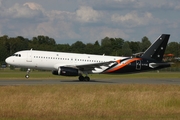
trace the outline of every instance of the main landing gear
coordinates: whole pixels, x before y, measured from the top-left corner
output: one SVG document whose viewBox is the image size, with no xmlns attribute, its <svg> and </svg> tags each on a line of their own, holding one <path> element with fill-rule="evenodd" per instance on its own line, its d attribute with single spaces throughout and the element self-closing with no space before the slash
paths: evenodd
<svg viewBox="0 0 180 120">
<path fill-rule="evenodd" d="M 90 81 L 90 78 L 87 76 L 83 77 L 85 76 L 80 75 L 79 77 L 79 81 Z"/>
<path fill-rule="evenodd" d="M 28 78 L 30 77 L 29 74 L 31 70 L 31 69 L 28 68 L 27 73 L 25 76 L 25 78 L 29 79 Z"/>
</svg>

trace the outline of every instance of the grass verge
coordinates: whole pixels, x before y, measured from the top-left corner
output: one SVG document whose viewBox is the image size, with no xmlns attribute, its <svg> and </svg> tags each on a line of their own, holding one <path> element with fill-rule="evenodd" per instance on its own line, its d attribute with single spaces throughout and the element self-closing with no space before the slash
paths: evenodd
<svg viewBox="0 0 180 120">
<path fill-rule="evenodd" d="M 176 85 L 141 85 L 137 84 L 125 85 L 106 85 L 102 84 L 94 85 L 82 84 L 84 85 L 69 85 L 63 84 L 61 85 L 47 85 L 25 86 L 0 86 L 0 118 L 3 120 L 42 120 L 79 119 L 99 120 L 110 119 L 116 120 L 123 119 L 127 120 L 152 119 L 164 120 L 165 119 L 169 120 L 180 119 L 180 86 Z"/>
<path fill-rule="evenodd" d="M 99 79 L 103 78 L 107 79 L 118 78 L 180 78 L 180 76 L 179 72 L 159 72 L 156 71 L 152 72 L 147 72 L 132 74 L 90 74 L 89 76 L 93 79 Z M 66 79 L 64 80 L 68 79 L 70 79 L 73 77 L 68 77 L 52 75 L 51 71 L 32 71 L 30 74 L 30 79 Z M 9 70 L 5 69 L 6 70 L 0 70 L 0 79 L 24 79 L 25 77 L 26 71 L 13 70 Z M 74 80 L 74 77 L 73 78 Z"/>
</svg>

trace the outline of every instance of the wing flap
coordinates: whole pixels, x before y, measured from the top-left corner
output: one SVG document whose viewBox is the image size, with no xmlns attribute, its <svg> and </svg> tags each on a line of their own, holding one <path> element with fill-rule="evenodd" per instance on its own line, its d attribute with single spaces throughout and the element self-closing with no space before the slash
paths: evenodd
<svg viewBox="0 0 180 120">
<path fill-rule="evenodd" d="M 111 67 L 118 64 L 116 61 L 111 61 L 107 62 L 99 63 L 90 64 L 78 65 L 76 66 L 79 70 L 83 72 L 94 73 L 100 73 L 109 68 L 110 67 Z"/>
</svg>

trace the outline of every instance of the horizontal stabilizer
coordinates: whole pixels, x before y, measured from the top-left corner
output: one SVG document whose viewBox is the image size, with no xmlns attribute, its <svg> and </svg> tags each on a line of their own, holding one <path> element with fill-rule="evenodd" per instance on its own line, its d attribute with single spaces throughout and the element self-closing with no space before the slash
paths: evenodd
<svg viewBox="0 0 180 120">
<path fill-rule="evenodd" d="M 149 63 L 149 67 L 151 68 L 155 68 L 163 66 L 167 66 L 167 67 L 171 65 L 171 63 Z"/>
</svg>

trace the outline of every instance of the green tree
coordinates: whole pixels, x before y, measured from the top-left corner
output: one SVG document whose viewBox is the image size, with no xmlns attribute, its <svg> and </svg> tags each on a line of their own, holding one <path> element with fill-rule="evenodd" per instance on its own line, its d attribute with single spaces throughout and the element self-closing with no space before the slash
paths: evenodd
<svg viewBox="0 0 180 120">
<path fill-rule="evenodd" d="M 93 50 L 93 54 L 101 54 L 100 49 L 101 47 L 98 41 L 95 41 L 95 42 L 92 49 L 90 50 Z"/>
<path fill-rule="evenodd" d="M 9 55 L 11 55 L 18 51 L 28 49 L 28 39 L 23 39 L 25 38 L 19 36 L 15 38 L 8 38 L 7 43 L 6 41 L 6 46 L 9 53 Z"/>
<path fill-rule="evenodd" d="M 57 44 L 56 46 L 56 50 L 60 52 L 70 52 L 70 45 L 68 44 Z"/>
<path fill-rule="evenodd" d="M 94 52 L 94 45 L 91 43 L 87 43 L 85 49 L 85 53 L 90 54 L 94 54 L 95 50 Z"/>
<path fill-rule="evenodd" d="M 111 45 L 111 42 L 109 37 L 105 37 L 105 38 L 101 40 L 101 44 L 102 48 L 103 46 L 107 46 Z"/>
<path fill-rule="evenodd" d="M 5 60 L 9 55 L 7 50 L 5 46 L 1 44 L 0 45 L 0 57 L 1 55 L 0 59 L 0 63 L 5 61 Z"/>
<path fill-rule="evenodd" d="M 101 40 L 101 46 L 100 53 L 103 54 L 107 55 L 111 55 L 112 51 L 113 51 L 112 44 L 112 42 L 115 40 L 113 38 L 105 37 L 105 38 Z"/>
<path fill-rule="evenodd" d="M 143 52 L 148 48 L 150 48 L 148 47 L 152 44 L 151 43 L 147 37 L 146 36 L 142 38 L 140 48 L 141 46 L 141 52 Z"/>
<path fill-rule="evenodd" d="M 180 47 L 178 43 L 179 42 L 170 42 L 167 47 L 165 53 L 168 54 L 174 54 L 174 56 L 180 56 L 179 51 L 180 51 Z"/>
<path fill-rule="evenodd" d="M 122 52 L 123 54 L 121 55 L 126 56 L 131 56 L 132 55 L 132 51 L 129 46 L 128 42 L 124 42 L 123 46 L 122 47 Z"/>
<path fill-rule="evenodd" d="M 7 35 L 3 35 L 5 36 L 0 37 L 0 54 L 1 58 L 0 56 L 0 62 L 4 62 L 5 61 L 5 57 L 6 59 L 10 54 L 10 52 L 8 50 L 8 39 L 9 39 Z"/>
<path fill-rule="evenodd" d="M 136 42 L 132 41 L 130 42 L 128 41 L 129 46 L 132 51 L 133 54 L 137 53 L 142 52 L 140 47 L 141 45 L 141 43 L 140 42 Z"/>
<path fill-rule="evenodd" d="M 52 38 L 47 37 L 49 36 L 44 36 L 40 35 L 36 37 L 33 37 L 32 39 L 32 43 L 35 44 L 41 44 L 52 45 L 56 45 L 56 43 L 54 39 Z"/>
<path fill-rule="evenodd" d="M 56 43 L 54 39 L 52 38 L 47 37 L 49 36 L 44 36 L 40 35 L 36 37 L 33 37 L 29 44 L 29 47 L 35 49 L 39 50 L 43 50 L 56 51 L 56 46 L 55 48 L 56 44 Z"/>
<path fill-rule="evenodd" d="M 80 41 L 79 41 L 75 42 L 75 43 L 71 45 L 70 52 L 77 53 L 85 53 L 85 49 L 86 45 L 82 42 Z"/>
<path fill-rule="evenodd" d="M 118 56 L 122 55 L 122 47 L 124 43 L 124 40 L 121 38 L 115 38 L 115 39 L 111 41 L 112 48 L 113 50 L 111 54 L 111 55 Z"/>
</svg>

